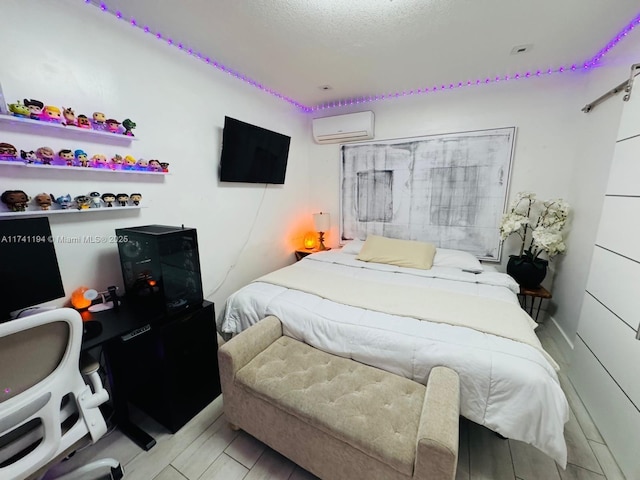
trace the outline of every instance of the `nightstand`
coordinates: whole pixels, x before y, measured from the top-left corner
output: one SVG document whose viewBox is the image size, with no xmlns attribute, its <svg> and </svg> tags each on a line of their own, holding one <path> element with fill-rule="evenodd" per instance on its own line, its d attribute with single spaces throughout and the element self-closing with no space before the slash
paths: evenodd
<svg viewBox="0 0 640 480">
<path fill-rule="evenodd" d="M 537 299 L 539 299 L 536 311 L 535 320 L 537 321 L 541 305 L 543 300 L 552 298 L 552 294 L 542 286 L 535 288 L 527 288 L 520 286 L 520 292 L 518 295 L 522 308 L 530 314 L 533 318 L 534 305 Z M 528 307 L 529 300 L 530 298 L 530 304 Z"/>
<path fill-rule="evenodd" d="M 296 261 L 298 261 L 307 256 L 313 253 L 317 253 L 321 250 L 318 250 L 314 248 L 315 249 L 303 249 L 295 250 L 295 253 Z M 323 251 L 326 251 L 331 250 L 331 248 L 325 248 L 327 249 Z"/>
</svg>

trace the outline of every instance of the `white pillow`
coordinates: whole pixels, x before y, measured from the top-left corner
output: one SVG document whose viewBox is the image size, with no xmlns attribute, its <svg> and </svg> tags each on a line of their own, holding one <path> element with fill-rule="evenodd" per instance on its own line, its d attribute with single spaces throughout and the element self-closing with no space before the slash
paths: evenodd
<svg viewBox="0 0 640 480">
<path fill-rule="evenodd" d="M 483 267 L 478 259 L 470 253 L 457 250 L 437 248 L 433 262 L 433 266 L 443 267 L 458 268 L 475 273 L 479 273 L 483 272 Z"/>
<path fill-rule="evenodd" d="M 360 240 L 353 240 L 348 242 L 341 248 L 340 253 L 350 254 L 354 254 L 355 255 L 359 254 L 364 244 L 364 241 Z"/>
<path fill-rule="evenodd" d="M 433 262 L 433 266 L 447 267 L 452 268 L 458 268 L 475 273 L 480 273 L 485 270 L 478 259 L 470 253 L 458 250 L 437 248 Z M 359 254 L 365 242 L 357 239 L 347 242 L 340 251 L 341 253 L 357 255 Z"/>
</svg>

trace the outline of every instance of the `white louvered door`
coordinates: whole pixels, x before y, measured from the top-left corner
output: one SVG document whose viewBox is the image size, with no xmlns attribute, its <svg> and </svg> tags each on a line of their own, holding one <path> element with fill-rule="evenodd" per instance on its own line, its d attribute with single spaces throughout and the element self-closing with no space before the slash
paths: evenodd
<svg viewBox="0 0 640 480">
<path fill-rule="evenodd" d="M 640 479 L 640 342 L 637 338 L 640 319 L 640 77 L 636 76 L 630 101 L 625 102 L 606 193 L 574 349 L 574 355 L 569 376 L 621 468 L 628 479 Z"/>
</svg>

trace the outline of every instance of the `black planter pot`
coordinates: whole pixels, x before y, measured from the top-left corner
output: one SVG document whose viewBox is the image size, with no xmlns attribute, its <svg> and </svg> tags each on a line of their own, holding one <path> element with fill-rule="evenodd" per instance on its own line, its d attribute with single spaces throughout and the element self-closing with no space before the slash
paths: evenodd
<svg viewBox="0 0 640 480">
<path fill-rule="evenodd" d="M 525 288 L 537 288 L 544 279 L 547 272 L 548 261 L 543 259 L 537 259 L 533 262 L 529 257 L 521 256 L 511 255 L 507 265 L 507 273 L 514 278 L 519 285 Z"/>
</svg>

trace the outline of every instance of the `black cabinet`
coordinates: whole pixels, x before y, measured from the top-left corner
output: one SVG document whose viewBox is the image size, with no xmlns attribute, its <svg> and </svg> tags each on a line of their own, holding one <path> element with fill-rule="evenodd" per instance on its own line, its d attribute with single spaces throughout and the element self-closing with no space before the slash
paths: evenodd
<svg viewBox="0 0 640 480">
<path fill-rule="evenodd" d="M 139 408 L 174 433 L 178 430 L 221 393 L 217 356 L 217 340 L 215 321 L 214 304 L 205 301 L 200 308 L 155 321 L 135 331 L 116 340 L 110 347 L 109 357 L 112 371 L 119 385 L 125 390 L 127 400 Z"/>
</svg>

